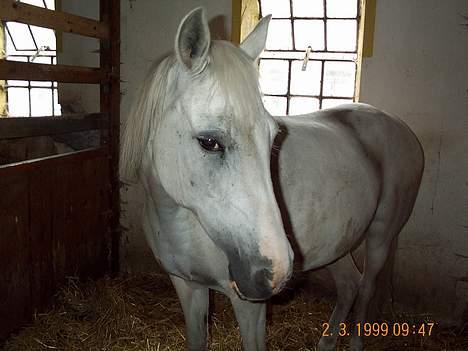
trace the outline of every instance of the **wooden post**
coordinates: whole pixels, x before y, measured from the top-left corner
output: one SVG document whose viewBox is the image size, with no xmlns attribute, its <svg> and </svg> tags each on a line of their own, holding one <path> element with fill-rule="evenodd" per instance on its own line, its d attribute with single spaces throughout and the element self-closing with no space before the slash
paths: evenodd
<svg viewBox="0 0 468 351">
<path fill-rule="evenodd" d="M 376 0 L 359 0 L 359 18 L 358 41 L 357 64 L 355 88 L 355 102 L 360 102 L 361 82 L 361 76 L 363 60 L 365 58 L 372 57 L 373 53 L 374 30 L 375 26 L 376 4 Z"/>
<path fill-rule="evenodd" d="M 232 12 L 231 41 L 235 44 L 239 45 L 250 33 L 255 27 L 259 20 L 259 5 L 258 0 L 232 0 Z"/>
<path fill-rule="evenodd" d="M 100 20 L 107 25 L 110 31 L 109 40 L 101 39 L 100 53 L 101 61 L 101 67 L 108 75 L 108 81 L 100 85 L 100 105 L 101 113 L 107 113 L 109 120 L 106 122 L 109 128 L 107 133 L 103 130 L 103 143 L 108 144 L 109 149 L 111 200 L 112 214 L 110 219 L 111 237 L 111 268 L 112 272 L 117 273 L 120 267 L 119 257 L 120 239 L 120 191 L 119 170 L 120 108 L 120 1 L 100 0 Z"/>
</svg>

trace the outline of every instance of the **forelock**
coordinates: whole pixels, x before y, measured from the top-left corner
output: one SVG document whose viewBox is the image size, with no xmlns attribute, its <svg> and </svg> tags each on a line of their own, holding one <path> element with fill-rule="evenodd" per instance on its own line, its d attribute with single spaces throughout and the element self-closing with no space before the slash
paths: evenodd
<svg viewBox="0 0 468 351">
<path fill-rule="evenodd" d="M 211 74 L 218 88 L 224 96 L 228 105 L 235 118 L 239 120 L 240 125 L 250 129 L 262 118 L 264 118 L 264 109 L 262 101 L 262 97 L 259 86 L 258 72 L 251 58 L 240 49 L 228 42 L 224 41 L 212 41 L 207 74 Z"/>
</svg>

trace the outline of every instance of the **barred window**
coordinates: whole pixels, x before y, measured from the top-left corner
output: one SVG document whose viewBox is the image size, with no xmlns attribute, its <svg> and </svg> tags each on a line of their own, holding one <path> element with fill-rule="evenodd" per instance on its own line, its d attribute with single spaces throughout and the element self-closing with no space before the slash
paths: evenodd
<svg viewBox="0 0 468 351">
<path fill-rule="evenodd" d="M 356 68 L 358 40 L 359 0 L 260 0 L 260 16 L 272 14 L 266 47 L 259 60 L 260 82 L 264 96 L 264 104 L 272 115 L 301 114 L 353 101 L 355 97 Z"/>
<path fill-rule="evenodd" d="M 16 22 L 5 22 L 4 27 L 5 33 L 6 59 L 12 61 L 31 62 L 45 64 L 57 64 L 56 51 L 56 36 L 54 30 Z M 61 110 L 58 100 L 58 82 L 43 81 L 6 80 L 7 106 L 7 116 L 16 117 L 53 116 L 61 115 Z M 22 0 L 21 2 L 36 6 L 54 10 L 55 8 L 55 0 Z"/>
</svg>

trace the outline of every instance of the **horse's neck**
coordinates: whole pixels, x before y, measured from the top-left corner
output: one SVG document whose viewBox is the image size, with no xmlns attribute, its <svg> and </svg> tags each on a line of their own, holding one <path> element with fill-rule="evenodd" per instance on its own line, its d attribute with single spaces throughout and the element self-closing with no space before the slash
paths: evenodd
<svg viewBox="0 0 468 351">
<path fill-rule="evenodd" d="M 146 201 L 151 201 L 154 209 L 158 215 L 160 228 L 165 232 L 171 232 L 175 230 L 179 230 L 182 228 L 174 228 L 174 226 L 182 226 L 189 221 L 188 219 L 193 216 L 192 212 L 181 206 L 166 192 L 160 181 L 157 172 L 147 162 L 145 166 L 145 161 L 144 159 L 142 170 L 141 179 L 146 195 Z"/>
</svg>

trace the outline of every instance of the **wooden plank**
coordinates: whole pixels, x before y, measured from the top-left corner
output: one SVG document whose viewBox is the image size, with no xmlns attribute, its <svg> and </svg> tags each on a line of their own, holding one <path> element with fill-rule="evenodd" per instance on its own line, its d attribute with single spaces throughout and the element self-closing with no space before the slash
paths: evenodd
<svg viewBox="0 0 468 351">
<path fill-rule="evenodd" d="M 92 113 L 94 114 L 66 115 L 59 117 L 37 117 L 25 118 L 21 117 L 15 118 L 4 118 L 0 119 L 0 139 L 22 138 L 25 137 L 52 135 L 83 131 L 96 129 L 100 129 L 103 121 L 107 118 L 107 115 L 103 113 Z"/>
<path fill-rule="evenodd" d="M 109 200 L 109 179 L 107 171 L 109 164 L 106 157 L 102 156 L 94 159 L 89 159 L 78 162 L 57 165 L 56 170 L 57 177 L 54 192 L 54 207 L 55 216 L 53 223 L 54 228 L 53 251 L 56 256 L 55 275 L 60 283 L 66 275 L 72 273 L 78 276 L 96 277 L 109 271 L 109 249 L 110 245 L 107 214 L 110 206 Z"/>
<path fill-rule="evenodd" d="M 29 233 L 29 242 L 31 249 L 31 260 L 29 268 L 31 289 L 34 293 L 30 301 L 26 302 L 33 308 L 40 306 L 44 306 L 50 301 L 51 295 L 54 290 L 56 285 L 54 272 L 53 251 L 52 243 L 53 241 L 53 222 L 51 219 L 54 209 L 54 205 L 52 201 L 52 193 L 56 188 L 59 182 L 57 178 L 55 167 L 41 167 L 31 172 L 23 172 L 28 175 L 29 185 L 29 199 L 28 199 L 30 218 Z"/>
<path fill-rule="evenodd" d="M 0 277 L 0 340 L 4 339 L 11 332 L 25 321 L 30 319 L 33 312 L 30 302 L 33 294 L 30 283 L 30 277 L 32 273 L 30 269 L 30 257 L 31 251 L 29 231 L 30 216 L 28 202 L 28 177 L 24 174 L 11 176 L 2 176 L 0 184 L 0 263 L 1 270 Z"/>
<path fill-rule="evenodd" d="M 0 60 L 0 79 L 24 80 L 47 81 L 54 81 L 66 83 L 80 83 L 99 84 L 107 81 L 107 74 L 102 70 L 98 68 L 93 68 L 77 66 L 59 65 L 53 65 L 34 63 L 21 62 L 4 60 Z"/>
<path fill-rule="evenodd" d="M 79 34 L 100 39 L 109 39 L 109 28 L 104 24 L 98 21 L 91 19 L 62 12 L 50 10 L 12 0 L 2 0 L 0 3 L 0 20 L 8 21 L 12 21 L 34 25 L 58 30 L 66 32 Z"/>
<path fill-rule="evenodd" d="M 83 153 L 34 162 L 34 167 L 13 167 L 12 173 L 5 169 L 0 169 L 0 264 L 2 270 L 0 277 L 0 341 L 32 319 L 33 311 L 42 311 L 59 286 L 65 282 L 67 276 L 76 276 L 82 278 L 95 278 L 109 271 L 109 256 L 110 238 L 109 222 L 110 202 L 109 165 L 107 152 L 92 153 L 92 157 L 82 158 Z"/>
</svg>

